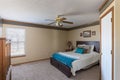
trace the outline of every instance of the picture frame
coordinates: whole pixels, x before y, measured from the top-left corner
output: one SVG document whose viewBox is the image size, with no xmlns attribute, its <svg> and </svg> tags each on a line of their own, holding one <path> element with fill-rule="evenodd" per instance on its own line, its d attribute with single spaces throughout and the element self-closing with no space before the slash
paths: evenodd
<svg viewBox="0 0 120 80">
<path fill-rule="evenodd" d="M 85 30 L 87 31 L 83 31 L 83 37 L 91 37 L 91 30 Z"/>
<path fill-rule="evenodd" d="M 96 35 L 96 31 L 92 31 L 92 35 L 95 36 Z"/>
<path fill-rule="evenodd" d="M 84 36 L 83 35 L 83 33 L 80 33 L 80 37 Z"/>
</svg>

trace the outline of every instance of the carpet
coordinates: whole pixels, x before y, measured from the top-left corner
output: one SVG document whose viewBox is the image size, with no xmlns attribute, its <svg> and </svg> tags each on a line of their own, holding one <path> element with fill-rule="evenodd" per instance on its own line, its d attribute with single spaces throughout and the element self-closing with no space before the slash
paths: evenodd
<svg viewBox="0 0 120 80">
<path fill-rule="evenodd" d="M 61 72 L 53 66 L 51 65 L 49 60 L 44 60 L 46 61 L 41 61 L 29 63 L 16 66 L 13 66 L 12 69 L 12 80 L 99 80 L 99 75 L 100 75 L 99 73 L 100 69 L 98 65 L 93 67 L 86 70 L 82 70 L 76 73 L 78 74 L 74 77 L 73 76 L 69 78 L 67 77 Z"/>
</svg>

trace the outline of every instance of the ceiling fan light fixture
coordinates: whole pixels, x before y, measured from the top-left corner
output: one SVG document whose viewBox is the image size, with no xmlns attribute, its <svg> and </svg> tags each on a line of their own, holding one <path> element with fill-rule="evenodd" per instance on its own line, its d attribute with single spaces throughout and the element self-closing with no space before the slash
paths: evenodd
<svg viewBox="0 0 120 80">
<path fill-rule="evenodd" d="M 62 27 L 64 25 L 61 23 L 59 23 L 59 26 Z"/>
<path fill-rule="evenodd" d="M 63 26 L 62 22 L 58 22 L 57 20 L 56 25 L 56 26 L 61 27 Z"/>
<path fill-rule="evenodd" d="M 73 22 L 67 21 L 65 20 L 68 18 L 62 17 L 61 18 L 59 14 L 54 21 L 55 22 L 49 23 L 51 24 L 55 23 L 57 25 L 55 26 L 62 27 L 63 27 L 63 23 L 72 24 L 73 24 Z"/>
<path fill-rule="evenodd" d="M 56 22 L 56 26 L 59 26 L 59 24 L 60 23 Z"/>
</svg>

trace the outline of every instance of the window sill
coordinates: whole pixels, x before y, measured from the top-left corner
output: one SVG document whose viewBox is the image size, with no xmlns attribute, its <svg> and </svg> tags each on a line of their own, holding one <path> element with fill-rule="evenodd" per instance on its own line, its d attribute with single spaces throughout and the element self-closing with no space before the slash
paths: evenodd
<svg viewBox="0 0 120 80">
<path fill-rule="evenodd" d="M 24 57 L 27 55 L 18 55 L 14 56 L 11 56 L 11 58 L 15 58 Z"/>
</svg>

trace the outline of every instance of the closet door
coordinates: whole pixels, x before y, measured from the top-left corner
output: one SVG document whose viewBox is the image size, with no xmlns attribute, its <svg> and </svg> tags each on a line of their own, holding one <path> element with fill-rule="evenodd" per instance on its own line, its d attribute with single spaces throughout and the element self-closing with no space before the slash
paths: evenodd
<svg viewBox="0 0 120 80">
<path fill-rule="evenodd" d="M 101 79 L 104 80 L 112 80 L 112 50 L 113 42 L 112 44 L 113 40 L 112 42 L 113 38 L 112 40 L 113 35 L 112 37 L 113 33 L 112 32 L 113 27 L 112 29 L 113 25 L 112 27 L 112 11 L 108 12 L 101 20 L 101 54 L 102 52 L 101 59 Z"/>
</svg>

